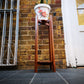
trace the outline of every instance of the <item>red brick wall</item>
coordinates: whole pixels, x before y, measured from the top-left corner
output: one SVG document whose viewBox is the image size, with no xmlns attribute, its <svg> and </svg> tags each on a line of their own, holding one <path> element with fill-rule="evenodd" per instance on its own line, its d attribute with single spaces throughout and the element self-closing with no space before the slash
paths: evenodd
<svg viewBox="0 0 84 84">
<path fill-rule="evenodd" d="M 18 56 L 18 69 L 34 69 L 34 65 L 35 51 L 35 14 L 34 9 L 35 3 L 39 0 L 20 0 L 20 18 L 19 23 L 20 21 L 19 30 L 19 41 Z M 64 40 L 63 24 L 62 20 L 61 5 L 61 1 L 59 0 L 51 0 L 51 4 L 50 4 L 52 9 L 50 14 L 53 15 L 54 32 L 54 39 L 55 55 L 56 67 L 59 68 L 66 68 L 66 62 Z M 39 29 L 39 45 L 38 50 L 39 60 L 48 60 L 49 58 L 49 47 L 48 42 L 49 44 L 48 35 L 48 28 L 45 26 L 40 26 Z"/>
</svg>

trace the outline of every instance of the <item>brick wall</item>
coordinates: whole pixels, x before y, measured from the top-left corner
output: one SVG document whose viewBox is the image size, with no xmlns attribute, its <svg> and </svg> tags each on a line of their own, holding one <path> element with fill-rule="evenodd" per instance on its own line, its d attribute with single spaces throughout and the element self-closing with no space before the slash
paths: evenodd
<svg viewBox="0 0 84 84">
<path fill-rule="evenodd" d="M 35 51 L 35 14 L 34 9 L 35 3 L 39 0 L 20 0 L 20 12 L 19 29 L 19 34 L 18 51 L 18 69 L 34 69 L 34 65 Z M 59 0 L 49 0 L 49 2 L 48 2 L 50 5 L 52 9 L 50 13 L 52 15 L 53 15 L 54 32 L 54 40 L 55 54 L 56 68 L 66 68 L 66 62 L 64 40 L 63 24 L 62 20 L 61 5 L 61 1 Z M 39 42 L 38 50 L 38 54 L 39 60 L 48 60 L 49 58 L 49 46 L 48 31 L 48 27 L 43 25 L 39 27 L 39 38 L 38 42 Z M 15 20 L 16 16 L 16 15 L 14 12 L 13 18 L 14 16 L 13 23 L 14 21 L 13 27 L 13 31 L 12 42 L 14 43 L 15 41 L 14 42 L 15 36 L 15 26 L 16 20 L 15 22 L 16 18 Z M 2 29 L 3 27 L 3 14 L 2 12 L 2 17 L 0 23 L 0 48 L 1 46 Z M 7 50 L 8 36 L 9 30 L 8 32 L 9 25 L 7 25 L 6 34 L 5 54 L 7 54 L 6 52 Z M 14 54 L 14 45 L 13 43 L 12 45 L 12 50 Z M 9 13 L 6 15 L 8 15 L 7 24 L 9 23 Z M 41 66 L 43 67 L 38 67 L 41 68 L 46 68 L 50 66 Z M 7 57 L 4 57 L 4 63 L 6 63 L 6 59 L 5 58 Z M 11 64 L 13 61 L 13 59 L 11 59 Z"/>
<path fill-rule="evenodd" d="M 39 0 L 20 0 L 20 18 L 19 23 L 20 21 L 19 30 L 19 41 L 18 56 L 18 69 L 34 69 L 34 65 L 35 51 L 35 14 L 34 9 L 35 3 Z M 50 14 L 53 15 L 54 32 L 54 40 L 55 54 L 56 68 L 66 68 L 66 64 L 65 49 L 64 39 L 63 24 L 62 20 L 61 5 L 60 7 L 61 3 L 60 0 L 49 0 L 49 4 L 50 4 L 52 9 Z M 48 42 L 49 44 L 48 35 L 48 28 L 45 26 L 40 26 L 39 29 L 39 39 L 38 54 L 39 60 L 48 60 L 49 58 L 49 46 Z"/>
</svg>

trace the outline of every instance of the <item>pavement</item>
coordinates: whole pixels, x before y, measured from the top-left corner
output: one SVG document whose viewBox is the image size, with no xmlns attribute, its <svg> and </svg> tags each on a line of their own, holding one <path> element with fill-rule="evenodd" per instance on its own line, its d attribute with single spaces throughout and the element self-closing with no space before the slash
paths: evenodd
<svg viewBox="0 0 84 84">
<path fill-rule="evenodd" d="M 0 71 L 0 84 L 84 84 L 84 69 L 69 68 L 67 69 L 57 69 L 56 72 L 53 72 L 49 70 L 39 70 L 38 73 L 34 73 L 34 71 L 32 70 L 4 70 Z"/>
</svg>

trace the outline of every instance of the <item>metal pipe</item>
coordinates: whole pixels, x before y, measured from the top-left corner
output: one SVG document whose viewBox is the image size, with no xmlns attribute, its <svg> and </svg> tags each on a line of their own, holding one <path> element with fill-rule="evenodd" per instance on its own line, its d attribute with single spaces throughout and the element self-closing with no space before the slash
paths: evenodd
<svg viewBox="0 0 84 84">
<path fill-rule="evenodd" d="M 10 64 L 10 56 L 11 48 L 12 38 L 12 34 L 13 22 L 13 15 L 12 11 L 10 11 L 10 19 L 9 32 L 9 36 L 8 43 L 8 47 L 7 51 L 8 49 L 7 56 L 7 64 Z M 13 9 L 13 0 L 11 0 L 11 10 Z"/>
<path fill-rule="evenodd" d="M 2 37 L 1 48 L 1 53 L 0 60 L 0 64 L 3 64 L 4 50 L 5 40 L 6 33 L 6 29 L 7 17 L 6 11 L 4 11 L 4 14 L 3 25 Z M 5 10 L 7 7 L 7 0 L 5 0 Z"/>
<path fill-rule="evenodd" d="M 14 64 L 8 64 L 10 65 L 6 64 L 0 64 L 0 66 L 17 66 Z"/>
<path fill-rule="evenodd" d="M 0 12 L 5 12 L 3 11 L 10 12 L 11 11 L 16 12 L 16 9 L 0 9 Z"/>
<path fill-rule="evenodd" d="M 18 38 L 19 26 L 19 8 L 20 0 L 17 0 L 17 13 L 16 22 L 16 26 L 15 39 L 15 45 L 14 58 L 14 64 L 17 64 L 17 56 L 18 44 Z"/>
</svg>

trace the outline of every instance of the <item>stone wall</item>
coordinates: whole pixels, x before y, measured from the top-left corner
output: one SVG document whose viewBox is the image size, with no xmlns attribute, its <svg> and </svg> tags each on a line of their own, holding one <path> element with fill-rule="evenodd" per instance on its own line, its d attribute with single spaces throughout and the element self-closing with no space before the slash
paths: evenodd
<svg viewBox="0 0 84 84">
<path fill-rule="evenodd" d="M 18 45 L 19 43 L 18 50 L 18 69 L 34 69 L 34 65 L 35 51 L 35 14 L 34 9 L 35 3 L 39 0 L 20 0 L 20 13 L 19 28 L 19 41 Z M 59 0 L 49 0 L 49 3 L 52 9 L 50 14 L 53 15 L 54 32 L 54 40 L 55 54 L 56 68 L 66 68 L 66 63 L 65 48 L 64 38 L 63 25 L 62 18 L 61 5 L 61 1 Z M 39 39 L 38 54 L 39 60 L 48 60 L 49 58 L 49 46 L 48 42 L 49 44 L 48 35 L 48 27 L 44 26 L 40 26 L 39 29 Z M 45 69 L 47 67 L 46 65 Z"/>
</svg>

